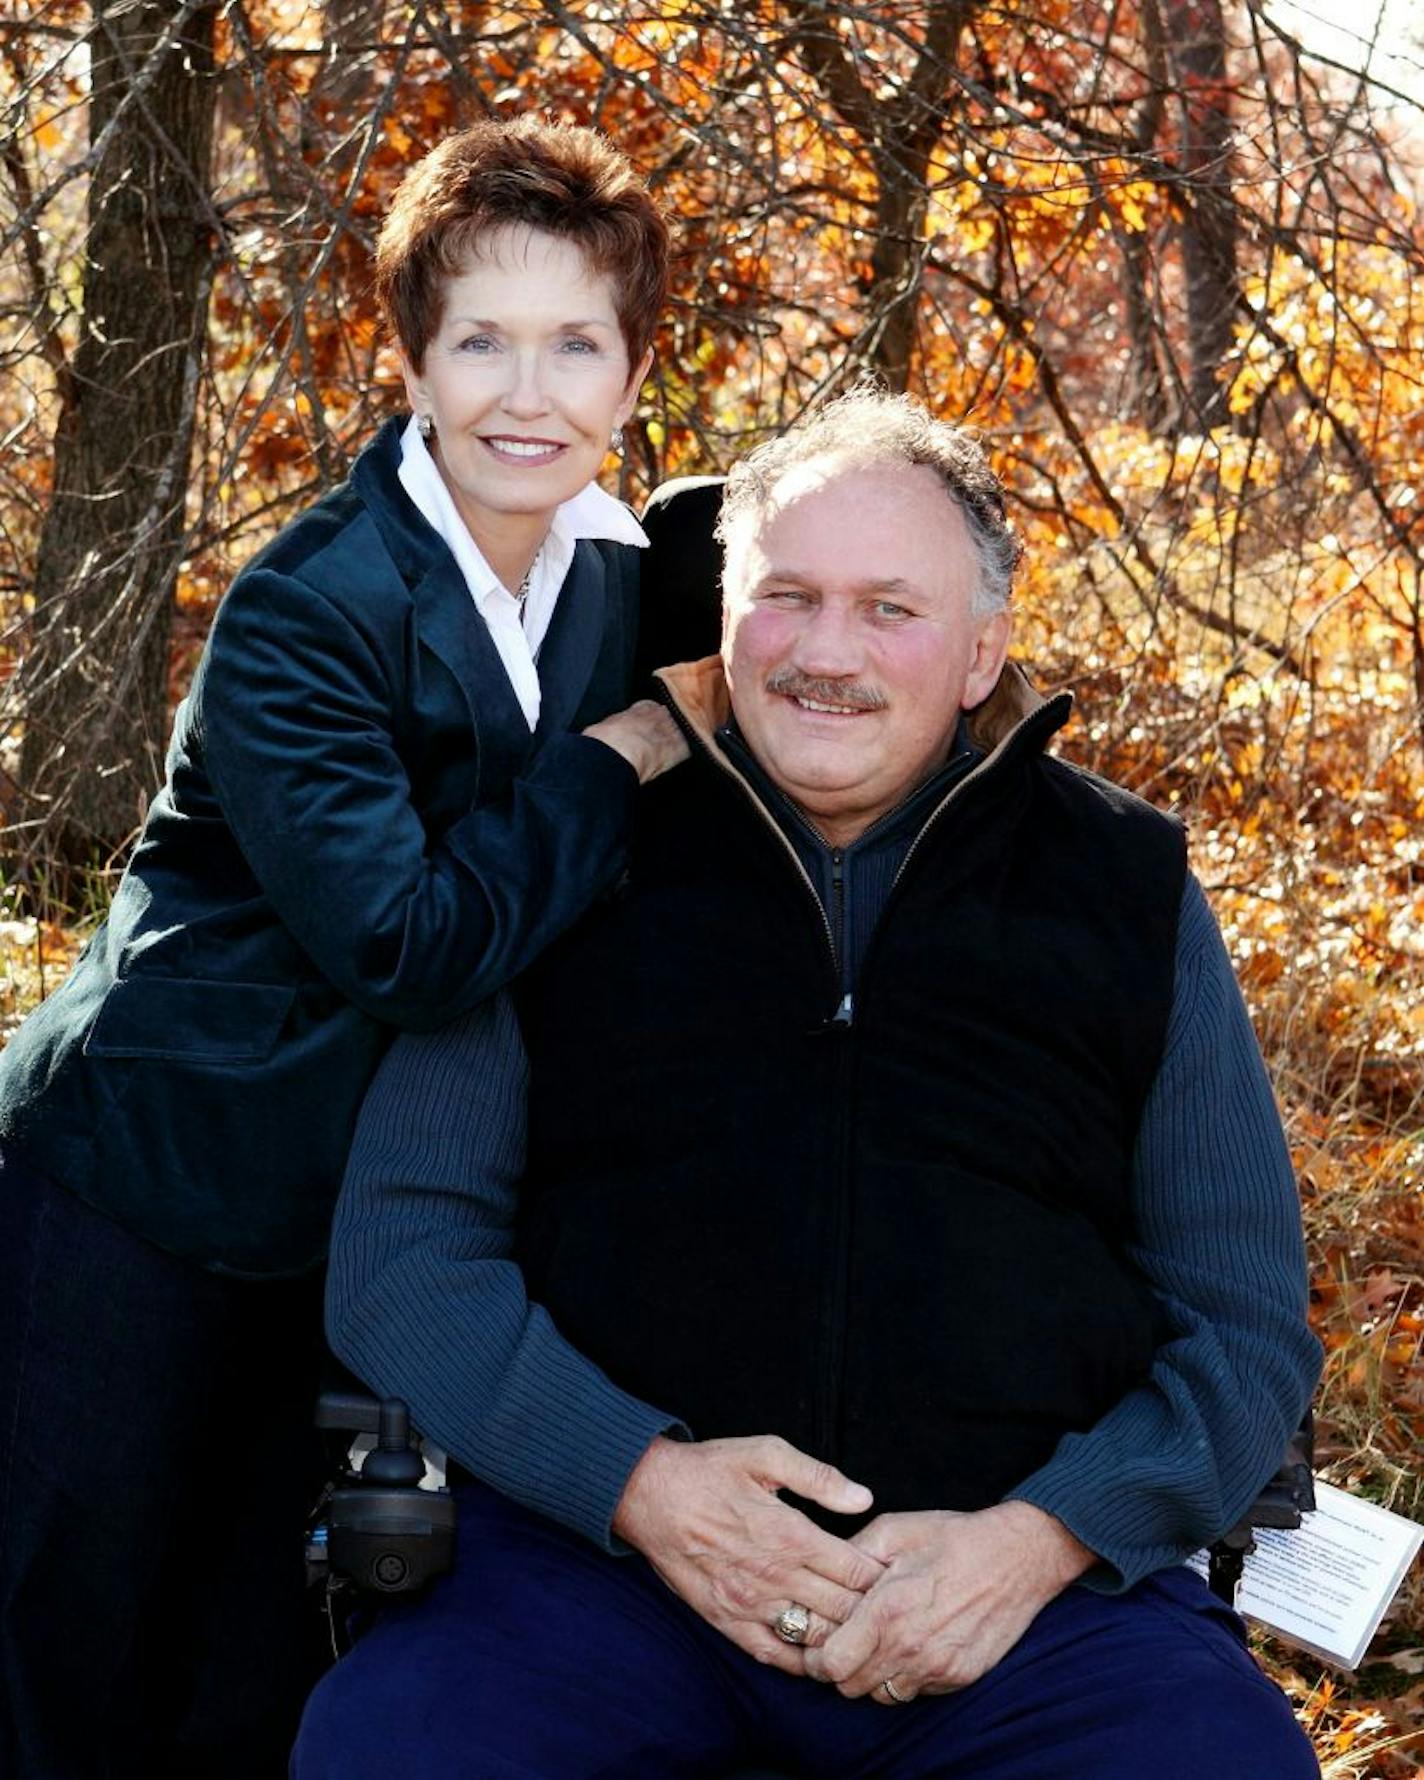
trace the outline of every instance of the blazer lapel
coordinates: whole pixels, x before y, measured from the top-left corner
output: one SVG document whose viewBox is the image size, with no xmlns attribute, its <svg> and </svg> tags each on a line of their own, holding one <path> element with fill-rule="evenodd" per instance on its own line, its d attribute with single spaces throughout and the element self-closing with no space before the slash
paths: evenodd
<svg viewBox="0 0 1424 1780">
<path fill-rule="evenodd" d="M 601 552 L 586 540 L 578 541 L 558 602 L 539 654 L 538 665 L 541 690 L 541 711 L 534 739 L 538 743 L 570 727 L 608 640 L 610 608 L 606 566 Z"/>
<path fill-rule="evenodd" d="M 420 514 L 399 482 L 401 418 L 389 420 L 353 467 L 352 480 L 410 591 L 419 638 L 447 666 L 463 693 L 479 748 L 478 784 L 497 793 L 520 770 L 532 749 L 532 735 L 491 635 L 478 612 L 454 556 Z"/>
<path fill-rule="evenodd" d="M 605 558 L 590 542 L 580 540 L 538 657 L 541 698 L 539 722 L 532 735 L 492 637 L 477 611 L 453 558 L 444 549 L 412 588 L 421 639 L 446 663 L 465 691 L 480 740 L 480 783 L 485 786 L 515 777 L 534 750 L 548 738 L 573 726 L 595 679 L 609 679 L 609 662 L 622 662 L 627 615 L 610 595 Z M 604 692 L 588 722 L 627 701 L 626 671 Z"/>
<path fill-rule="evenodd" d="M 501 786 L 517 775 L 532 749 L 533 738 L 497 648 L 474 603 L 456 563 L 442 547 L 440 557 L 412 588 L 420 639 L 445 663 L 464 691 L 479 744 L 479 781 L 481 788 Z"/>
</svg>

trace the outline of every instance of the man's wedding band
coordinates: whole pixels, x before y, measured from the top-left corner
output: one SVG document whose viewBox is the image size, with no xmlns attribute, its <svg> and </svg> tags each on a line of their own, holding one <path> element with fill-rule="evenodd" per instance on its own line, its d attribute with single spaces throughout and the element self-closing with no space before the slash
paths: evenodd
<svg viewBox="0 0 1424 1780">
<path fill-rule="evenodd" d="M 893 1678 L 886 1678 L 879 1684 L 890 1700 L 897 1704 L 904 1704 L 911 1703 L 914 1697 L 900 1693 L 896 1688 Z"/>
</svg>

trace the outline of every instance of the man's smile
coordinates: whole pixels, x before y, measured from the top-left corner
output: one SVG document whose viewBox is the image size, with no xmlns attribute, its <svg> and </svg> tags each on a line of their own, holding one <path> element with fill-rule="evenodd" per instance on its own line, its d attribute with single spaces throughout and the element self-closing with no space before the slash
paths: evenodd
<svg viewBox="0 0 1424 1780">
<path fill-rule="evenodd" d="M 790 695 L 793 702 L 805 710 L 819 714 L 828 714 L 840 716 L 860 716 L 870 714 L 872 707 L 826 703 L 801 695 Z"/>
<path fill-rule="evenodd" d="M 848 677 L 841 679 L 809 674 L 796 668 L 784 666 L 770 674 L 765 683 L 765 692 L 778 699 L 784 699 L 806 713 L 817 716 L 856 717 L 884 710 L 887 704 L 886 696 L 870 683 Z"/>
</svg>

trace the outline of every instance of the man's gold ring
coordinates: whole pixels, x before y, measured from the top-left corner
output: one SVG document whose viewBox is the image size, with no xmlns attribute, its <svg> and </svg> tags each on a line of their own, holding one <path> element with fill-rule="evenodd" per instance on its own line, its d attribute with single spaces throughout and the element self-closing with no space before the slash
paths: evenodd
<svg viewBox="0 0 1424 1780">
<path fill-rule="evenodd" d="M 893 1678 L 886 1678 L 879 1684 L 887 1696 L 892 1702 L 901 1705 L 911 1703 L 914 1697 L 900 1693 L 896 1687 Z"/>
<path fill-rule="evenodd" d="M 799 1603 L 791 1603 L 777 1614 L 772 1622 L 772 1629 L 778 1637 L 789 1644 L 798 1645 L 804 1644 L 809 1633 L 811 1616 L 809 1609 Z"/>
</svg>

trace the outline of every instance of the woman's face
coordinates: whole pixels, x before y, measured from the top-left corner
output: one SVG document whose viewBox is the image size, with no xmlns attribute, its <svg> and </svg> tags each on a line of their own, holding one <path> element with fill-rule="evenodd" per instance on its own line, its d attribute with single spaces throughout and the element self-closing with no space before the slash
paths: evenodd
<svg viewBox="0 0 1424 1780">
<path fill-rule="evenodd" d="M 436 428 L 432 448 L 444 480 L 477 542 L 487 549 L 546 528 L 556 508 L 593 479 L 607 453 L 612 429 L 627 420 L 652 356 L 631 367 L 608 275 L 593 273 L 576 243 L 529 228 L 508 228 L 487 237 L 459 275 L 446 280 L 441 321 L 418 373 L 402 358 L 408 394 L 415 412 L 431 414 Z"/>
</svg>

